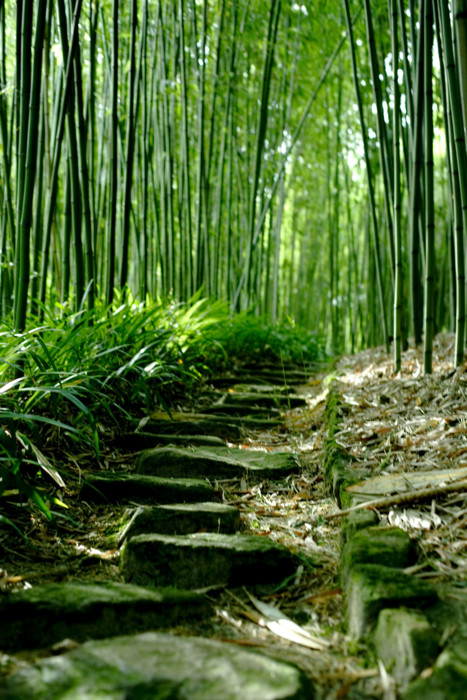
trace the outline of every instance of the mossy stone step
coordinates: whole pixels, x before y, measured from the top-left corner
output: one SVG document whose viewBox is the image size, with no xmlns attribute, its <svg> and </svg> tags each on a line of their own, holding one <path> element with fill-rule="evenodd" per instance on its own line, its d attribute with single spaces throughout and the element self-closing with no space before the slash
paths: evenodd
<svg viewBox="0 0 467 700">
<path fill-rule="evenodd" d="M 121 567 L 125 580 L 147 585 L 163 586 L 168 585 L 182 588 L 199 589 L 211 586 L 228 585 L 235 586 L 282 581 L 294 572 L 298 563 L 293 555 L 283 546 L 269 539 L 256 535 L 227 535 L 215 533 L 196 533 L 191 535 L 179 536 L 159 535 L 155 534 L 141 535 L 129 539 L 124 546 L 121 557 Z"/>
<path fill-rule="evenodd" d="M 171 476 L 178 477 L 206 477 L 211 479 L 222 478 L 239 478 L 244 477 L 254 479 L 275 478 L 279 479 L 298 471 L 300 466 L 296 455 L 289 453 L 266 453 L 250 450 L 230 449 L 226 447 L 220 447 L 197 449 L 184 449 L 168 447 L 143 451 L 139 456 L 137 462 L 137 472 L 141 474 L 150 474 L 165 477 Z"/>
<path fill-rule="evenodd" d="M 270 393 L 246 392 L 234 392 L 227 394 L 224 404 L 220 403 L 218 405 L 223 405 L 227 404 L 233 406 L 252 406 L 265 409 L 290 408 L 306 407 L 307 403 L 306 399 L 302 396 L 280 392 L 271 391 Z"/>
<path fill-rule="evenodd" d="M 226 401 L 226 402 L 203 407 L 203 412 L 207 415 L 214 417 L 220 417 L 224 416 L 247 419 L 264 420 L 270 420 L 271 418 L 280 416 L 280 410 L 276 407 L 259 407 L 252 404 L 238 404 Z"/>
<path fill-rule="evenodd" d="M 219 500 L 219 495 L 209 484 L 206 480 L 181 478 L 179 479 L 158 477 L 139 474 L 127 474 L 119 472 L 113 472 L 102 475 L 88 475 L 82 487 L 80 495 L 82 500 L 100 503 L 124 503 L 130 501 L 136 501 L 142 504 L 163 504 Z"/>
<path fill-rule="evenodd" d="M 192 592 L 173 589 L 149 589 L 135 585 L 112 582 L 96 583 L 75 581 L 39 585 L 32 588 L 0 597 L 0 649 L 7 651 L 47 647 L 67 637 L 79 641 L 125 633 L 134 633 L 156 628 L 175 626 L 188 619 L 208 616 L 211 612 L 210 607 L 204 598 Z"/>
<path fill-rule="evenodd" d="M 61 700 L 65 698 L 77 700 L 91 699 L 120 700 L 174 700 L 178 698 L 189 700 L 311 700 L 315 692 L 303 672 L 296 667 L 238 647 L 232 644 L 203 639 L 148 632 L 130 637 L 122 636 L 87 643 L 62 656 L 43 659 L 12 674 L 3 683 L 1 700 Z"/>
<path fill-rule="evenodd" d="M 418 611 L 401 608 L 399 609 L 385 609 L 380 612 L 373 636 L 373 642 L 377 656 L 384 664 L 398 684 L 399 689 L 404 688 L 426 668 L 430 667 L 436 658 L 439 646 L 438 636 L 424 615 Z"/>
<path fill-rule="evenodd" d="M 402 607 L 413 608 L 423 608 L 434 604 L 438 598 L 435 588 L 425 581 L 409 575 L 398 569 L 378 564 L 357 564 L 351 570 L 349 574 L 346 588 L 347 592 L 347 602 L 348 626 L 350 635 L 356 639 L 361 638 L 376 621 L 379 613 L 382 609 Z"/>
<path fill-rule="evenodd" d="M 415 543 L 404 530 L 396 527 L 389 527 L 373 526 L 361 530 L 352 536 L 343 547 L 341 555 L 341 576 L 345 582 L 353 566 L 363 563 L 368 564 L 380 564 L 397 568 L 404 568 L 414 563 L 416 556 Z"/>
<path fill-rule="evenodd" d="M 186 412 L 172 412 L 171 417 L 167 414 L 158 413 L 154 416 L 151 416 L 144 426 L 144 431 L 162 434 L 192 434 L 196 435 L 203 434 L 219 436 L 225 439 L 236 439 L 240 437 L 242 428 L 251 429 L 269 429 L 281 426 L 283 422 L 279 419 L 260 418 L 218 415 L 214 416 L 204 413 Z"/>
<path fill-rule="evenodd" d="M 182 434 L 178 435 L 162 434 L 158 434 L 150 432 L 141 431 L 139 432 L 128 432 L 117 438 L 117 443 L 121 448 L 129 450 L 141 450 L 159 446 L 174 445 L 187 447 L 190 446 L 224 446 L 224 442 L 219 436 L 201 435 L 186 435 Z"/>
<path fill-rule="evenodd" d="M 164 419 L 152 419 L 145 424 L 144 432 L 172 436 L 198 435 L 203 433 L 219 437 L 226 440 L 239 440 L 243 433 L 243 428 L 260 430 L 278 427 L 282 425 L 281 421 L 255 418 L 230 416 L 211 416 L 203 414 L 203 418 L 195 417 L 201 414 L 185 414 L 185 418 L 176 420 Z"/>
<path fill-rule="evenodd" d="M 204 503 L 146 506 L 135 509 L 120 535 L 120 542 L 140 534 L 147 534 L 151 533 L 184 535 L 201 531 L 231 533 L 238 531 L 242 524 L 240 514 L 237 508 L 223 503 L 208 502 Z"/>
<path fill-rule="evenodd" d="M 465 700 L 467 684 L 467 641 L 463 641 L 445 649 L 440 655 L 434 665 L 432 672 L 429 676 L 415 680 L 402 696 L 403 700 L 445 700 Z"/>
</svg>

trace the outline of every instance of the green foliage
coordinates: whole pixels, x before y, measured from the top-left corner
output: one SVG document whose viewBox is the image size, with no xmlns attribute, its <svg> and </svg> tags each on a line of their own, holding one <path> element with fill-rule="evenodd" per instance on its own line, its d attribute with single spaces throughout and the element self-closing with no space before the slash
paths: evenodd
<svg viewBox="0 0 467 700">
<path fill-rule="evenodd" d="M 280 361 L 300 364 L 324 358 L 323 351 L 315 334 L 295 325 L 291 319 L 271 325 L 265 317 L 259 317 L 247 312 L 243 312 L 231 317 L 227 317 L 216 327 L 211 328 L 205 335 L 205 342 L 221 349 L 225 352 L 229 360 L 235 358 L 239 360 Z"/>
<path fill-rule="evenodd" d="M 15 490 L 35 503 L 48 519 L 52 517 L 43 492 L 52 481 L 60 487 L 65 485 L 61 470 L 52 465 L 42 451 L 44 443 L 89 450 L 99 455 L 99 428 L 108 423 L 114 431 L 122 431 L 158 403 L 165 408 L 191 390 L 201 380 L 233 360 L 270 359 L 304 362 L 320 357 L 319 347 L 314 337 L 293 325 L 291 321 L 273 326 L 251 314 L 243 313 L 231 318 L 227 304 L 196 297 L 186 304 L 168 300 L 138 304 L 128 297 L 124 300 L 117 295 L 111 308 L 97 304 L 93 312 L 85 310 L 75 313 L 64 306 L 56 306 L 57 315 L 46 314 L 45 322 L 39 325 L 31 321 L 23 333 L 14 333 L 10 324 L 5 322 L 0 328 L 0 393 L 3 397 L 0 412 L 0 496 L 6 491 Z"/>
</svg>

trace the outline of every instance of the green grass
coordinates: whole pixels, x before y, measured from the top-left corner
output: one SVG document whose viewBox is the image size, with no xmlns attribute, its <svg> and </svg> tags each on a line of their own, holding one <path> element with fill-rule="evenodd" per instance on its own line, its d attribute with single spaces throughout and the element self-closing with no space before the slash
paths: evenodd
<svg viewBox="0 0 467 700">
<path fill-rule="evenodd" d="M 13 489 L 34 502 L 49 519 L 52 515 L 41 488 L 42 483 L 61 486 L 63 470 L 50 462 L 42 452 L 43 444 L 58 445 L 72 453 L 90 449 L 99 457 L 101 435 L 109 425 L 115 433 L 127 429 L 157 404 L 167 408 L 189 396 L 200 380 L 229 367 L 234 360 L 273 360 L 303 364 L 322 356 L 316 339 L 290 322 L 272 326 L 263 319 L 244 313 L 231 318 L 226 304 L 197 298 L 187 305 L 171 301 L 136 304 L 131 299 L 117 301 L 112 308 L 99 307 L 93 312 L 71 313 L 57 305 L 55 314 L 47 313 L 39 326 L 32 319 L 23 333 L 14 333 L 10 321 L 4 321 L 0 326 L 0 494 Z"/>
</svg>

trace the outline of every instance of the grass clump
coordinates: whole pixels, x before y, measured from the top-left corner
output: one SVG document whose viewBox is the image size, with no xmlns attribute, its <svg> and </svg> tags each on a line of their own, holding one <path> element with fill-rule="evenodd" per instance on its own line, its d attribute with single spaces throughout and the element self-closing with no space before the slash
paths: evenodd
<svg viewBox="0 0 467 700">
<path fill-rule="evenodd" d="M 201 380 L 238 360 L 280 360 L 306 363 L 321 356 L 316 340 L 290 322 L 273 326 L 262 320 L 244 312 L 232 318 L 226 304 L 197 298 L 186 304 L 165 301 L 137 304 L 128 298 L 119 300 L 110 308 L 98 305 L 94 311 L 69 312 L 65 307 L 56 306 L 54 314 L 45 312 L 40 324 L 31 319 L 24 333 L 14 333 L 11 322 L 4 320 L 0 327 L 0 495 L 12 490 L 33 501 L 48 518 L 52 515 L 44 492 L 52 480 L 54 487 L 64 487 L 63 470 L 54 463 L 54 451 L 78 452 L 83 449 L 91 450 L 99 458 L 102 433 L 110 440 L 112 435 L 128 429 L 157 404 L 167 409 L 185 399 Z"/>
</svg>

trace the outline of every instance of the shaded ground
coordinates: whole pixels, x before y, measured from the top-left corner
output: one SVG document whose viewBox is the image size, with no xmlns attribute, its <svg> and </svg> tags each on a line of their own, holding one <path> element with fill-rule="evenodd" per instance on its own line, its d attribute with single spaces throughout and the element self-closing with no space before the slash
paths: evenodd
<svg viewBox="0 0 467 700">
<path fill-rule="evenodd" d="M 390 680 L 365 643 L 352 642 L 345 633 L 345 606 L 338 575 L 340 518 L 331 516 L 339 510 L 324 486 L 323 465 L 326 436 L 325 406 L 331 375 L 328 370 L 318 373 L 297 390 L 307 398 L 308 406 L 284 412 L 287 430 L 247 432 L 240 443 L 245 450 L 274 450 L 298 452 L 303 468 L 300 477 L 289 477 L 279 482 L 264 481 L 256 485 L 235 478 L 216 482 L 224 501 L 240 508 L 245 528 L 278 541 L 303 557 L 304 566 L 279 586 L 257 586 L 248 590 L 265 602 L 273 604 L 309 632 L 329 642 L 327 650 L 314 651 L 305 646 L 282 639 L 264 625 L 264 617 L 255 608 L 245 590 L 210 590 L 206 592 L 215 614 L 200 624 L 170 630 L 177 635 L 193 634 L 238 644 L 296 664 L 309 675 L 322 698 L 394 697 Z M 467 466 L 467 384 L 466 365 L 454 371 L 451 364 L 452 339 L 444 336 L 437 341 L 433 376 L 423 377 L 421 352 L 411 349 L 405 354 L 401 374 L 394 376 L 392 362 L 380 348 L 341 360 L 331 374 L 345 402 L 341 411 L 341 427 L 334 437 L 368 478 L 378 477 L 380 482 L 373 482 L 374 497 L 391 492 L 390 483 L 398 475 L 429 470 L 452 470 Z M 73 476 L 55 495 L 69 506 L 63 516 L 50 525 L 39 511 L 32 514 L 12 495 L 2 498 L 2 512 L 17 523 L 28 539 L 29 545 L 9 530 L 0 530 L 1 563 L 0 590 L 4 592 L 48 581 L 85 580 L 122 580 L 119 568 L 118 532 L 125 508 L 89 505 L 77 497 L 82 470 L 134 470 L 136 453 L 115 445 L 114 436 L 101 426 L 103 450 L 98 463 L 88 454 L 75 455 L 64 451 L 60 458 Z M 443 493 L 441 480 L 438 494 L 427 501 L 378 508 L 379 516 L 406 529 L 418 541 L 422 554 L 411 574 L 446 585 L 449 594 L 462 600 L 466 594 L 466 564 L 463 552 L 466 546 L 467 504 L 465 490 Z M 28 660 L 50 652 L 45 650 L 17 655 Z M 4 656 L 0 663 L 8 670 L 15 661 Z M 206 394 L 196 398 L 200 404 L 207 401 Z"/>
</svg>

